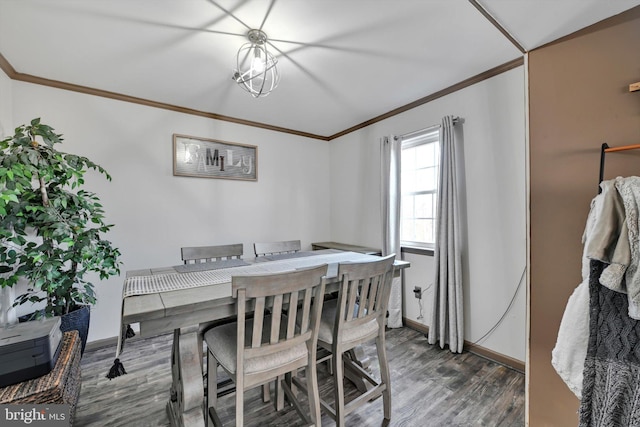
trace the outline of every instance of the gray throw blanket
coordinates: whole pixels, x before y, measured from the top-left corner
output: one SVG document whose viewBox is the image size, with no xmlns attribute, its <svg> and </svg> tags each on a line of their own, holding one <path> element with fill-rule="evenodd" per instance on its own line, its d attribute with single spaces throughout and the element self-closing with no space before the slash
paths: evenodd
<svg viewBox="0 0 640 427">
<path fill-rule="evenodd" d="M 603 269 L 608 265 L 593 259 L 590 264 L 589 286 L 590 290 L 590 314 L 589 339 L 584 371 L 582 398 L 580 408 L 580 427 L 625 426 L 640 426 L 640 322 L 628 316 L 628 300 L 627 295 L 612 290 L 600 284 L 599 279 Z"/>
</svg>

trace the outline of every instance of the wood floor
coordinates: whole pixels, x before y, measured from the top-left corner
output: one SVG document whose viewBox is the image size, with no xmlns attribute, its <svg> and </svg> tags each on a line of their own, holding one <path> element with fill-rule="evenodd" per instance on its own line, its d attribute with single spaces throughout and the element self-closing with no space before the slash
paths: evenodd
<svg viewBox="0 0 640 427">
<path fill-rule="evenodd" d="M 524 426 L 525 390 L 524 375 L 508 368 L 470 353 L 454 354 L 430 345 L 422 334 L 408 328 L 400 328 L 387 331 L 387 345 L 392 381 L 392 418 L 389 424 L 383 424 L 381 398 L 369 403 L 347 417 L 347 426 L 414 426 L 418 427 L 463 426 Z M 129 342 L 120 358 L 129 374 L 110 380 L 104 378 L 114 360 L 115 348 L 100 349 L 86 352 L 82 362 L 82 386 L 74 426 L 169 426 L 165 406 L 169 397 L 171 334 L 163 336 Z M 298 426 L 302 424 L 294 409 L 288 408 L 278 414 L 270 403 L 262 403 L 259 387 L 247 393 L 245 407 L 251 409 L 245 418 L 247 426 Z M 219 400 L 221 418 L 226 425 L 234 425 L 234 395 L 228 395 Z M 332 381 L 324 369 L 319 368 L 320 393 L 323 399 L 331 401 Z M 375 347 L 365 347 L 365 353 L 372 355 L 372 371 L 377 375 Z M 354 388 L 347 385 L 347 400 L 356 395 Z M 321 423 L 329 426 L 336 424 L 324 414 Z"/>
</svg>

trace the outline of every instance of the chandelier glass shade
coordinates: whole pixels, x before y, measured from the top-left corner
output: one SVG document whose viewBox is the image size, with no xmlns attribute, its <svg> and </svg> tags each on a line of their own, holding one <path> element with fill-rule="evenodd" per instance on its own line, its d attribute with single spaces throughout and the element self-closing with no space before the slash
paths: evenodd
<svg viewBox="0 0 640 427">
<path fill-rule="evenodd" d="M 251 94 L 254 98 L 266 96 L 277 87 L 279 80 L 279 74 L 276 66 L 277 60 L 267 49 L 267 37 L 265 33 L 260 30 L 251 30 L 248 34 L 249 42 L 241 46 L 236 56 L 236 68 L 234 72 L 233 78 L 240 87 Z"/>
</svg>

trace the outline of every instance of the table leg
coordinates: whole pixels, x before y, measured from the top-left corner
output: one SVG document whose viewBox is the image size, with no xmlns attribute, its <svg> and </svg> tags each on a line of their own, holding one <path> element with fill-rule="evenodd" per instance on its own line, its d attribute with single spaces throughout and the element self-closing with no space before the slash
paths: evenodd
<svg viewBox="0 0 640 427">
<path fill-rule="evenodd" d="M 365 356 L 364 352 L 360 346 L 358 346 L 346 352 L 343 356 L 343 361 L 345 369 L 343 371 L 344 376 L 352 382 L 361 393 L 365 392 L 370 388 L 370 384 L 355 370 L 349 369 L 349 363 L 354 363 L 369 371 L 369 366 L 370 362 L 369 358 Z"/>
<path fill-rule="evenodd" d="M 350 355 L 353 360 L 357 361 L 358 364 L 365 369 L 368 369 L 370 364 L 370 359 L 369 357 L 365 355 L 363 348 L 360 346 L 356 346 L 356 347 L 349 351 Z"/>
<path fill-rule="evenodd" d="M 171 396 L 167 406 L 167 411 L 171 425 L 178 427 L 206 427 L 203 405 L 204 399 L 204 391 L 202 365 L 202 350 L 198 348 L 198 333 L 199 327 L 196 325 L 191 327 L 174 330 L 174 336 L 172 350 L 172 377 Z"/>
</svg>

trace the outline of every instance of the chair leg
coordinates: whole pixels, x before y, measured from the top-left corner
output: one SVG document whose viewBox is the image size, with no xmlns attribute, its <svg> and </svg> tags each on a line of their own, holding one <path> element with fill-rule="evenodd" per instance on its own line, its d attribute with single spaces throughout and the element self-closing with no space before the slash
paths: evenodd
<svg viewBox="0 0 640 427">
<path fill-rule="evenodd" d="M 391 389 L 390 374 L 386 351 L 384 337 L 379 336 L 376 340 L 377 351 L 380 368 L 381 383 L 385 385 L 385 389 L 382 394 L 383 399 L 384 417 L 385 419 L 390 420 L 391 416 Z"/>
<path fill-rule="evenodd" d="M 241 375 L 237 375 L 236 390 L 235 396 L 236 406 L 236 427 L 244 427 L 244 380 Z"/>
<path fill-rule="evenodd" d="M 275 385 L 275 407 L 276 411 L 280 411 L 284 409 L 284 394 L 282 382 L 285 380 L 285 376 L 283 375 L 277 377 Z"/>
<path fill-rule="evenodd" d="M 289 397 L 283 390 L 282 381 L 288 387 L 291 394 L 296 399 L 298 393 L 296 387 L 293 386 L 292 378 L 298 374 L 298 370 L 293 370 L 295 371 L 287 373 L 284 376 L 280 376 L 276 381 L 276 410 L 281 411 L 284 407 L 287 402 L 291 404 Z"/>
<path fill-rule="evenodd" d="M 305 372 L 307 391 L 307 396 L 309 404 L 311 420 L 314 426 L 321 426 L 321 412 L 317 374 L 317 368 L 315 359 L 311 357 Z"/>
<path fill-rule="evenodd" d="M 206 407 L 206 411 L 207 425 L 211 427 L 211 426 L 215 425 L 209 416 L 209 408 L 216 406 L 217 400 L 217 360 L 213 357 L 209 351 L 207 351 L 207 384 Z"/>
<path fill-rule="evenodd" d="M 265 383 L 262 387 L 262 398 L 264 403 L 266 403 L 270 401 L 270 385 L 269 383 Z"/>
<path fill-rule="evenodd" d="M 298 377 L 301 371 L 300 369 L 297 369 L 285 375 L 285 380 L 287 384 L 291 390 L 294 397 L 297 397 L 298 393 L 298 392 L 297 388 L 293 386 L 293 382 L 292 381 L 293 377 Z"/>
<path fill-rule="evenodd" d="M 334 373 L 333 377 L 334 381 L 335 412 L 336 418 L 336 426 L 341 427 L 345 426 L 344 399 L 344 364 L 342 358 L 342 350 L 334 349 L 333 365 L 334 369 Z"/>
</svg>

